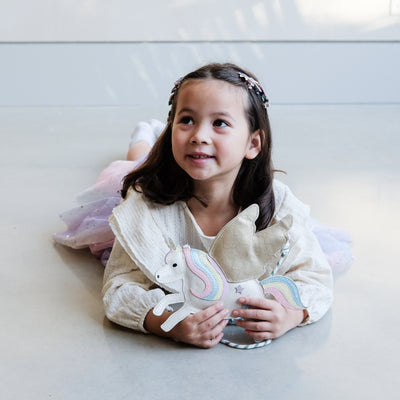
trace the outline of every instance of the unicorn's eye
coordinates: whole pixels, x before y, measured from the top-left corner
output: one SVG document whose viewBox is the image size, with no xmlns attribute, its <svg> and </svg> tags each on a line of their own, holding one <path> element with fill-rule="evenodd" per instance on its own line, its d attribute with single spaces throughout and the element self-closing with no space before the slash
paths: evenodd
<svg viewBox="0 0 400 400">
<path fill-rule="evenodd" d="M 177 263 L 175 263 L 171 266 L 176 267 L 178 266 Z"/>
</svg>

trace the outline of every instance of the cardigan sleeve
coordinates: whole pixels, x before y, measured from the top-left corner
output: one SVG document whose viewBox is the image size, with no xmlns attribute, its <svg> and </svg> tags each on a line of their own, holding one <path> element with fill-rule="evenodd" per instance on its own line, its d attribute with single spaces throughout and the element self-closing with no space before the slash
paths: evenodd
<svg viewBox="0 0 400 400">
<path fill-rule="evenodd" d="M 122 326 L 147 333 L 143 325 L 147 314 L 165 295 L 163 291 L 159 288 L 152 288 L 154 285 L 136 265 L 130 257 L 125 251 L 117 239 L 116 239 L 108 262 L 105 270 L 102 294 L 105 312 L 108 319 Z"/>
<path fill-rule="evenodd" d="M 293 217 L 293 225 L 289 232 L 289 252 L 283 261 L 277 273 L 285 275 L 293 280 L 296 284 L 299 290 L 301 299 L 304 305 L 307 306 L 308 318 L 301 324 L 304 325 L 317 321 L 327 312 L 331 305 L 333 300 L 333 284 L 332 271 L 322 250 L 314 234 L 308 226 L 309 214 L 309 207 L 297 199 L 286 185 L 279 182 L 275 182 L 275 190 L 277 201 L 277 210 L 276 217 L 278 220 L 290 213 Z"/>
<path fill-rule="evenodd" d="M 289 232 L 289 252 L 283 261 L 277 273 L 291 278 L 296 284 L 299 290 L 301 299 L 304 305 L 307 306 L 308 318 L 301 324 L 304 325 L 317 321 L 327 312 L 331 305 L 333 300 L 333 284 L 332 271 L 322 250 L 314 234 L 308 226 L 309 216 L 309 207 L 297 199 L 286 185 L 278 181 L 274 181 L 274 191 L 276 198 L 276 213 L 275 218 L 279 220 L 288 214 L 293 215 L 293 225 Z"/>
<path fill-rule="evenodd" d="M 313 323 L 322 318 L 331 306 L 333 299 L 333 281 L 331 269 L 313 233 L 309 230 L 305 228 L 302 233 L 290 244 L 290 249 L 288 254 L 280 267 L 279 274 L 283 274 L 293 280 L 296 284 L 299 290 L 302 302 L 307 307 L 308 317 L 303 321 L 302 325 Z"/>
</svg>

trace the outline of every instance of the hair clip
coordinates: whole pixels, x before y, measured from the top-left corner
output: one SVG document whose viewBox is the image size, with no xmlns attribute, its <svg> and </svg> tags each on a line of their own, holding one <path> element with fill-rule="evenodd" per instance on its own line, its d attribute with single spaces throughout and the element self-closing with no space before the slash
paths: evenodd
<svg viewBox="0 0 400 400">
<path fill-rule="evenodd" d="M 181 77 L 175 82 L 174 86 L 171 91 L 171 94 L 169 100 L 168 105 L 172 105 L 173 99 L 175 97 L 176 93 L 178 90 L 183 80 L 183 77 Z"/>
<path fill-rule="evenodd" d="M 258 93 L 265 108 L 269 107 L 269 101 L 265 93 L 265 92 L 260 83 L 253 78 L 243 73 L 239 73 L 239 77 L 244 81 L 246 82 L 249 90 L 253 89 L 254 90 Z"/>
</svg>

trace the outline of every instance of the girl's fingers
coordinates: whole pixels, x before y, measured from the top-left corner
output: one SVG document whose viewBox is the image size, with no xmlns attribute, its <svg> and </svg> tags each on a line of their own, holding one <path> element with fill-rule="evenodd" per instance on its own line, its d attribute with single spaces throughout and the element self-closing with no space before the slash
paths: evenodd
<svg viewBox="0 0 400 400">
<path fill-rule="evenodd" d="M 262 321 L 247 321 L 239 320 L 235 323 L 239 326 L 243 328 L 247 331 L 258 332 L 268 332 L 271 328 L 272 327 L 271 323 Z"/>
<path fill-rule="evenodd" d="M 223 308 L 222 309 L 213 314 L 209 317 L 200 322 L 198 326 L 200 332 L 209 332 L 213 330 L 218 326 L 221 326 L 221 323 L 225 323 L 224 327 L 226 326 L 225 319 L 229 313 L 229 312 L 230 311 Z"/>
<path fill-rule="evenodd" d="M 282 306 L 277 301 L 263 298 L 245 297 L 241 297 L 238 301 L 242 304 L 250 306 L 250 308 L 242 308 L 234 310 L 231 314 L 235 317 L 239 317 L 247 319 L 252 319 L 270 321 L 273 316 Z"/>
<path fill-rule="evenodd" d="M 184 332 L 180 340 L 198 346 L 205 348 L 210 348 L 218 344 L 223 336 L 222 331 L 228 323 L 228 319 L 225 319 L 230 312 L 224 308 L 222 303 L 217 303 L 186 318 L 183 322 L 185 326 Z"/>
<path fill-rule="evenodd" d="M 206 309 L 202 312 L 206 319 L 198 324 L 198 330 L 200 335 L 201 347 L 208 348 L 214 347 L 215 345 L 219 343 L 223 336 L 222 330 L 227 326 L 228 320 L 224 318 L 229 314 L 229 310 L 224 309 L 222 305 L 221 309 L 219 304 Z"/>
<path fill-rule="evenodd" d="M 195 321 L 199 323 L 212 317 L 219 312 L 223 310 L 224 310 L 223 305 L 224 304 L 219 302 L 215 304 L 201 311 L 200 311 L 193 315 Z"/>
<path fill-rule="evenodd" d="M 213 338 L 203 340 L 200 344 L 199 342 L 199 346 L 205 348 L 211 348 L 217 345 L 221 340 L 224 334 L 221 331 L 218 335 Z"/>
<path fill-rule="evenodd" d="M 227 326 L 228 320 L 222 320 L 211 330 L 204 333 L 203 334 L 204 339 L 208 340 L 212 340 L 211 341 L 218 337 L 223 336 L 222 330 Z"/>
<path fill-rule="evenodd" d="M 276 337 L 270 332 L 259 332 L 247 331 L 246 329 L 245 333 L 252 338 L 257 341 L 262 341 L 270 339 L 274 339 Z"/>
<path fill-rule="evenodd" d="M 253 307 L 258 308 L 269 310 L 273 309 L 277 302 L 274 300 L 267 299 L 262 297 L 241 297 L 238 299 L 239 303 Z"/>
<path fill-rule="evenodd" d="M 271 311 L 262 309 L 236 309 L 238 310 L 234 310 L 232 314 L 235 318 L 238 317 L 246 319 L 260 320 L 265 321 L 269 321 L 271 318 L 273 313 Z"/>
</svg>

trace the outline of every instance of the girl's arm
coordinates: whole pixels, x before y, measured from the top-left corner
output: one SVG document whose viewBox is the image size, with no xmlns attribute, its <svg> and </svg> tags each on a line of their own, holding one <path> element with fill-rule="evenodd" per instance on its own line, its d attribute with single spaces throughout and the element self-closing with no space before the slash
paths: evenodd
<svg viewBox="0 0 400 400">
<path fill-rule="evenodd" d="M 123 326 L 146 333 L 147 332 L 143 325 L 147 314 L 165 295 L 163 291 L 159 288 L 154 286 L 153 282 L 147 278 L 143 272 L 138 268 L 116 239 L 108 262 L 105 270 L 104 277 L 102 294 L 105 311 L 107 318 L 116 323 Z"/>
<path fill-rule="evenodd" d="M 302 302 L 307 306 L 307 316 L 301 323 L 301 325 L 309 324 L 317 321 L 324 316 L 329 309 L 333 301 L 333 282 L 332 271 L 324 254 L 314 234 L 308 228 L 302 227 L 300 235 L 298 230 L 295 240 L 291 240 L 289 253 L 280 267 L 277 273 L 291 278 L 296 284 L 299 290 Z"/>
<path fill-rule="evenodd" d="M 281 336 L 290 330 L 300 325 L 307 317 L 307 311 L 301 310 L 292 310 L 284 308 L 278 301 L 263 298 L 245 297 L 241 297 L 238 302 L 253 307 L 249 309 L 240 309 L 233 311 L 233 316 L 244 318 L 243 320 L 237 320 L 235 324 L 245 329 L 245 333 L 257 340 L 273 339 Z"/>
<path fill-rule="evenodd" d="M 307 306 L 307 310 L 296 311 L 288 310 L 275 300 L 251 298 L 241 298 L 239 302 L 254 307 L 249 309 L 239 309 L 234 311 L 234 317 L 244 317 L 244 321 L 237 321 L 238 325 L 243 327 L 250 336 L 256 339 L 271 339 L 281 336 L 289 330 L 299 325 L 309 324 L 318 320 L 328 311 L 333 299 L 332 291 L 333 281 L 330 267 L 314 235 L 307 228 L 302 233 L 297 240 L 291 243 L 291 248 L 289 252 L 277 273 L 291 278 L 296 284 L 299 290 L 302 303 Z"/>
<path fill-rule="evenodd" d="M 120 325 L 146 333 L 150 332 L 163 337 L 167 337 L 200 347 L 207 348 L 215 346 L 221 339 L 223 335 L 222 331 L 228 322 L 224 318 L 230 313 L 223 308 L 222 304 L 216 304 L 198 313 L 189 316 L 179 323 L 168 333 L 163 331 L 160 327 L 173 311 L 166 311 L 160 316 L 153 315 L 152 309 L 165 295 L 162 290 L 154 285 L 135 264 L 117 240 L 116 240 L 105 271 L 103 290 L 103 301 L 107 318 Z"/>
<path fill-rule="evenodd" d="M 180 322 L 170 332 L 164 332 L 160 327 L 171 315 L 171 311 L 166 311 L 160 316 L 156 316 L 150 310 L 145 319 L 145 328 L 149 331 L 159 336 L 172 338 L 172 339 L 204 348 L 211 348 L 220 342 L 223 336 L 222 330 L 226 327 L 228 320 L 224 318 L 229 314 L 228 310 L 224 309 L 222 303 L 217 303 L 198 313 L 190 315 Z"/>
</svg>

